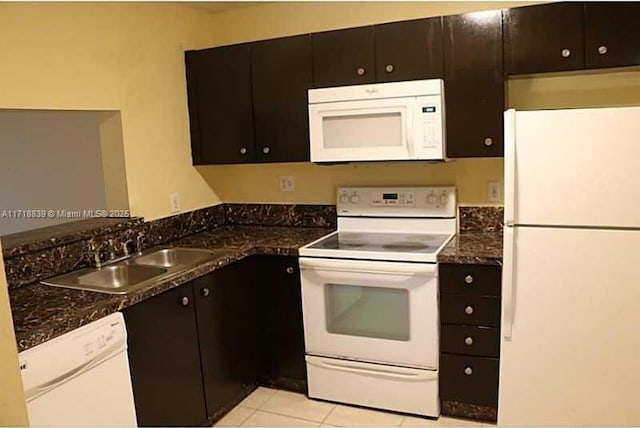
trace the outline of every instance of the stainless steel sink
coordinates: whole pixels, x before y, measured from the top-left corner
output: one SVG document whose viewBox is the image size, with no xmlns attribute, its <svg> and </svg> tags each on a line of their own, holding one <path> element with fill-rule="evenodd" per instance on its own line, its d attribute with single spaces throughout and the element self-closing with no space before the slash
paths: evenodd
<svg viewBox="0 0 640 428">
<path fill-rule="evenodd" d="M 139 283 L 159 276 L 167 272 L 167 269 L 154 267 L 124 264 L 126 265 L 117 264 L 115 265 L 107 266 L 95 271 L 77 277 L 79 285 L 83 286 L 98 287 L 113 289 L 119 289 L 132 286 Z"/>
<path fill-rule="evenodd" d="M 205 250 L 184 248 L 166 248 L 154 252 L 131 259 L 130 262 L 139 265 L 156 266 L 170 268 L 193 265 L 212 257 L 213 252 Z"/>
<path fill-rule="evenodd" d="M 42 284 L 59 287 L 70 288 L 113 294 L 123 294 L 153 286 L 190 268 L 213 259 L 219 251 L 214 251 L 186 248 L 163 248 L 161 249 L 152 249 L 142 255 L 132 257 L 127 260 L 98 268 L 86 268 L 42 281 Z"/>
</svg>

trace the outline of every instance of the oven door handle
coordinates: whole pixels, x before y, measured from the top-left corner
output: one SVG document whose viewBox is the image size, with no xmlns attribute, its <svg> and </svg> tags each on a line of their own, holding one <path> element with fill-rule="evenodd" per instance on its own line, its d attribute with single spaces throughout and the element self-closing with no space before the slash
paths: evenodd
<svg viewBox="0 0 640 428">
<path fill-rule="evenodd" d="M 301 270 L 326 270 L 331 271 L 354 272 L 385 274 L 400 274 L 423 275 L 437 275 L 437 265 L 434 263 L 416 263 L 394 262 L 385 262 L 338 259 L 300 258 L 299 265 Z"/>
<path fill-rule="evenodd" d="M 338 363 L 331 363 L 314 359 L 307 358 L 307 363 L 324 369 L 335 370 L 366 375 L 383 378 L 401 379 L 407 381 L 416 381 L 433 380 L 437 379 L 437 372 L 429 370 L 405 369 L 388 366 L 383 369 L 371 369 L 368 364 L 365 368 L 360 363 L 353 361 L 341 361 Z"/>
</svg>

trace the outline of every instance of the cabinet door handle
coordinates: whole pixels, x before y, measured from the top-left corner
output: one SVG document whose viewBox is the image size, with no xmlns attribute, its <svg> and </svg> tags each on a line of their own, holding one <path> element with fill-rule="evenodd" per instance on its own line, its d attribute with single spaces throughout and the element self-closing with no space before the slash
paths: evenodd
<svg viewBox="0 0 640 428">
<path fill-rule="evenodd" d="M 571 50 L 566 48 L 561 50 L 561 55 L 563 58 L 567 58 L 571 56 Z"/>
<path fill-rule="evenodd" d="M 388 73 L 392 73 L 394 69 L 394 66 L 391 64 L 387 64 L 385 67 L 385 71 Z"/>
<path fill-rule="evenodd" d="M 181 301 L 181 305 L 184 306 L 188 306 L 189 302 L 189 298 L 185 296 L 183 297 L 182 297 Z"/>
<path fill-rule="evenodd" d="M 473 374 L 473 371 L 471 366 L 467 366 L 466 368 L 465 366 L 464 373 L 465 375 L 469 376 Z"/>
<path fill-rule="evenodd" d="M 270 148 L 268 147 L 263 147 L 263 149 L 262 150 L 264 154 L 268 154 L 270 152 Z"/>
<path fill-rule="evenodd" d="M 247 153 L 247 149 L 244 147 L 243 146 L 240 150 L 240 154 L 245 155 Z"/>
<path fill-rule="evenodd" d="M 469 336 L 465 338 L 464 343 L 468 346 L 469 346 L 473 345 L 474 341 L 472 337 Z"/>
<path fill-rule="evenodd" d="M 290 266 L 286 268 L 286 273 L 289 274 L 293 274 L 294 272 L 294 268 Z"/>
<path fill-rule="evenodd" d="M 464 280 L 466 284 L 471 284 L 475 281 L 474 280 L 473 276 L 469 274 L 465 276 Z"/>
<path fill-rule="evenodd" d="M 492 138 L 488 137 L 487 136 L 484 140 L 484 145 L 487 147 L 491 147 L 493 145 L 493 141 Z"/>
<path fill-rule="evenodd" d="M 602 45 L 598 47 L 597 50 L 600 55 L 605 55 L 608 51 L 608 49 L 606 45 Z"/>
<path fill-rule="evenodd" d="M 203 297 L 208 297 L 210 293 L 210 292 L 209 288 L 204 287 L 206 288 L 201 289 L 201 293 Z"/>
<path fill-rule="evenodd" d="M 360 66 L 357 70 L 357 75 L 359 76 L 363 76 L 365 74 L 366 70 L 365 68 L 361 67 Z"/>
<path fill-rule="evenodd" d="M 474 310 L 472 306 L 466 306 L 464 312 L 465 310 L 465 314 L 469 315 L 473 314 Z"/>
</svg>

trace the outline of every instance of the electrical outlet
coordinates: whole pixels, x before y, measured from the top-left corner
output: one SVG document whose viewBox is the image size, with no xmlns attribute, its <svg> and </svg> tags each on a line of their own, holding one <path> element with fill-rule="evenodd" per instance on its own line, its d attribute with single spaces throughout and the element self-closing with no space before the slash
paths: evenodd
<svg viewBox="0 0 640 428">
<path fill-rule="evenodd" d="M 178 192 L 175 192 L 170 194 L 170 209 L 172 213 L 174 213 L 180 211 L 180 197 Z"/>
<path fill-rule="evenodd" d="M 501 194 L 500 183 L 498 182 L 488 182 L 488 200 L 491 202 L 500 202 L 501 200 Z"/>
<path fill-rule="evenodd" d="M 280 191 L 283 192 L 291 192 L 295 191 L 295 180 L 294 176 L 280 176 L 279 179 L 280 187 Z"/>
</svg>

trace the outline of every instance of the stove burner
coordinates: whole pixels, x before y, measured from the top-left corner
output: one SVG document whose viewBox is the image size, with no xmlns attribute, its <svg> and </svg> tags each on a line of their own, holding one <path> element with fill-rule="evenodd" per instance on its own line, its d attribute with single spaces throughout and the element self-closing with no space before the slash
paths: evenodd
<svg viewBox="0 0 640 428">
<path fill-rule="evenodd" d="M 408 250 L 413 251 L 426 250 L 434 247 L 417 242 L 400 242 L 398 243 L 383 244 L 382 246 L 384 249 L 393 250 L 406 251 Z"/>
</svg>

